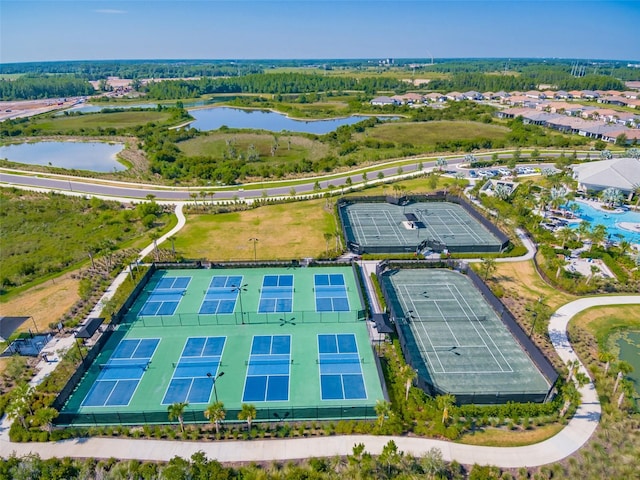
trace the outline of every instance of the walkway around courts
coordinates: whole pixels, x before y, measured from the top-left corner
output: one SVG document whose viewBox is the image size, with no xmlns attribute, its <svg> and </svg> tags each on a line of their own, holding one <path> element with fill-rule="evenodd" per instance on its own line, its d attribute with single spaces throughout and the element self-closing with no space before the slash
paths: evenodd
<svg viewBox="0 0 640 480">
<path fill-rule="evenodd" d="M 311 452 L 316 458 L 350 454 L 355 443 L 363 443 L 369 453 L 378 454 L 389 440 L 394 440 L 400 450 L 419 456 L 432 448 L 440 449 L 446 461 L 454 460 L 466 464 L 489 464 L 504 468 L 531 467 L 560 461 L 575 452 L 587 442 L 597 427 L 601 412 L 596 390 L 592 382 L 580 388 L 582 403 L 574 416 L 563 430 L 553 437 L 537 444 L 518 447 L 491 447 L 467 445 L 425 438 L 354 435 L 295 439 L 196 442 L 109 438 L 84 438 L 46 443 L 13 443 L 8 440 L 8 422 L 4 420 L 0 433 L 0 456 L 37 454 L 44 458 L 72 456 L 167 461 L 175 456 L 189 458 L 193 453 L 201 451 L 210 458 L 223 462 L 252 462 L 308 458 Z M 568 340 L 566 330 L 569 320 L 578 313 L 593 306 L 640 303 L 640 296 L 599 296 L 580 299 L 563 306 L 551 317 L 549 332 L 553 345 L 564 362 L 579 360 Z M 581 364 L 580 371 L 587 372 Z"/>
</svg>

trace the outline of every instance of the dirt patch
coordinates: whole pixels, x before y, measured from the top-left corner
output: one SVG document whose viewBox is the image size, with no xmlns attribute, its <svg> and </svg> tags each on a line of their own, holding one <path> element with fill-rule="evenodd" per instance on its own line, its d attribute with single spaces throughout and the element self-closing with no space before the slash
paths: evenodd
<svg viewBox="0 0 640 480">
<path fill-rule="evenodd" d="M 79 300 L 78 290 L 79 280 L 71 278 L 72 273 L 68 273 L 60 277 L 46 282 L 30 289 L 4 303 L 0 303 L 0 316 L 32 316 L 39 331 L 49 331 L 49 323 L 57 322 L 72 305 Z M 17 331 L 27 331 L 34 328 L 33 322 L 29 321 L 21 326 Z"/>
<path fill-rule="evenodd" d="M 546 304 L 554 310 L 564 304 L 577 298 L 559 291 L 548 285 L 542 280 L 535 270 L 531 261 L 528 262 L 498 263 L 494 278 L 504 289 L 508 296 L 518 299 L 524 304 L 529 302 L 536 301 L 542 296 Z"/>
</svg>

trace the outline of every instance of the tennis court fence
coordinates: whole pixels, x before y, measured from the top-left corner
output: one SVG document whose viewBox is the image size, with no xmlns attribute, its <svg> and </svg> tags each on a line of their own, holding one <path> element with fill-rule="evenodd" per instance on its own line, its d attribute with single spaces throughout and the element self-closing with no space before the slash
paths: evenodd
<svg viewBox="0 0 640 480">
<path fill-rule="evenodd" d="M 355 419 L 376 419 L 376 414 L 373 406 L 334 405 L 330 406 L 296 407 L 290 408 L 258 408 L 254 422 L 268 422 Z M 65 426 L 92 426 L 115 425 L 146 425 L 169 424 L 167 410 L 156 411 L 126 412 L 95 412 L 91 413 L 61 412 L 55 421 L 56 425 Z M 184 423 L 209 423 L 204 414 L 204 408 L 193 408 L 189 406 L 184 413 Z M 245 423 L 236 419 L 241 409 L 226 409 L 226 419 L 224 423 Z"/>
<path fill-rule="evenodd" d="M 272 313 L 241 312 L 237 311 L 231 314 L 189 314 L 183 313 L 166 316 L 160 315 L 150 316 L 128 313 L 125 317 L 123 323 L 133 327 L 173 327 L 196 326 L 232 325 L 251 324 L 271 324 L 284 325 L 289 324 L 294 325 L 298 323 L 303 324 L 330 323 L 351 323 L 366 320 L 366 311 L 363 309 L 354 311 L 321 312 L 311 311 L 278 312 Z"/>
<path fill-rule="evenodd" d="M 454 269 L 469 276 L 474 285 L 480 292 L 512 335 L 549 383 L 551 391 L 558 378 L 558 374 L 551 363 L 537 346 L 518 324 L 516 319 L 506 307 L 493 293 L 477 274 L 462 262 L 451 260 L 437 260 L 416 262 L 408 261 L 387 261 L 379 273 L 383 275 L 396 269 L 427 268 L 447 268 Z M 416 342 L 402 312 L 396 312 L 391 283 L 381 278 L 380 282 L 382 294 L 389 309 L 391 316 L 397 324 L 396 330 L 406 362 L 419 372 L 424 370 L 425 362 L 416 346 Z M 520 392 L 502 392 L 496 393 L 470 392 L 460 394 L 456 393 L 456 403 L 461 404 L 469 403 L 486 404 L 501 404 L 509 401 L 518 402 L 543 402 L 548 398 L 548 394 Z M 419 387 L 430 395 L 439 395 L 445 393 L 436 386 L 431 378 L 426 378 L 419 374 L 416 381 Z"/>
<path fill-rule="evenodd" d="M 402 204 L 414 202 L 451 202 L 459 205 L 472 217 L 491 233 L 498 241 L 494 244 L 485 244 L 479 245 L 474 243 L 466 244 L 445 245 L 434 241 L 434 248 L 446 248 L 452 253 L 500 253 L 509 246 L 509 237 L 505 234 L 464 198 L 457 196 L 449 195 L 444 192 L 436 192 L 435 194 L 406 196 L 402 198 Z M 359 203 L 396 203 L 393 197 L 377 196 L 369 197 L 356 197 L 342 198 L 337 201 L 337 207 L 343 236 L 349 249 L 356 254 L 368 253 L 372 254 L 391 253 L 414 253 L 418 247 L 418 238 L 415 245 L 399 245 L 395 244 L 383 245 L 362 245 L 356 242 L 351 230 L 350 221 L 345 209 L 349 205 Z"/>
</svg>

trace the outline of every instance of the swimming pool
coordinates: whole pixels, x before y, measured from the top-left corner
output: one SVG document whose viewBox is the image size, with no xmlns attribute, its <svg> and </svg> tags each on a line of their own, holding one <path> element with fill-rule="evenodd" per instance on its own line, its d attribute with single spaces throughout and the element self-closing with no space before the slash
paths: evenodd
<svg viewBox="0 0 640 480">
<path fill-rule="evenodd" d="M 611 241 L 616 241 L 622 236 L 627 242 L 640 244 L 640 230 L 633 230 L 621 228 L 621 223 L 633 223 L 640 224 L 640 213 L 628 211 L 618 212 L 607 212 L 596 209 L 583 202 L 577 201 L 568 203 L 567 208 L 573 203 L 577 204 L 579 208 L 575 214 L 584 221 L 590 222 L 593 226 L 601 224 L 607 228 Z M 578 222 L 571 225 L 577 228 Z"/>
</svg>

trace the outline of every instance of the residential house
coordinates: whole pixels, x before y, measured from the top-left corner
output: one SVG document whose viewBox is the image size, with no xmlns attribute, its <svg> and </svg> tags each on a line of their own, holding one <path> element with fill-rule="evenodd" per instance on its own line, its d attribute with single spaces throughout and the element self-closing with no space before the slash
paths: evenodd
<svg viewBox="0 0 640 480">
<path fill-rule="evenodd" d="M 398 105 L 400 103 L 390 97 L 386 96 L 381 96 L 373 99 L 370 103 L 374 106 Z"/>
</svg>

